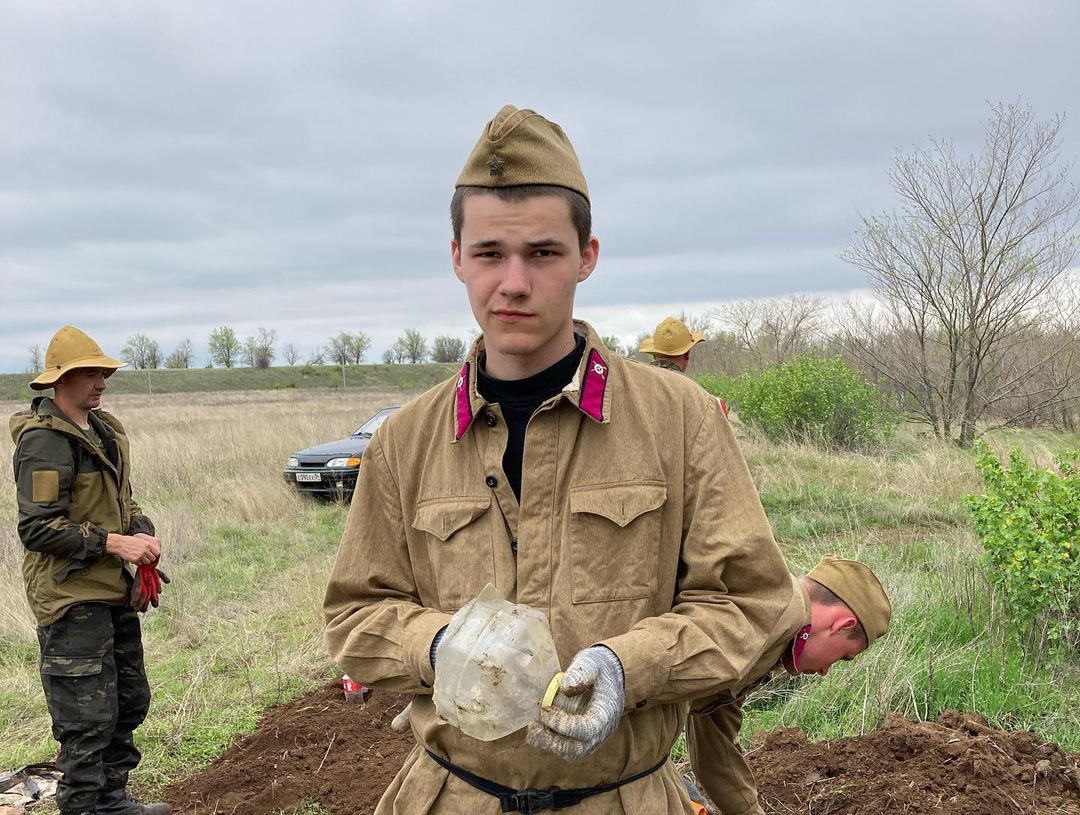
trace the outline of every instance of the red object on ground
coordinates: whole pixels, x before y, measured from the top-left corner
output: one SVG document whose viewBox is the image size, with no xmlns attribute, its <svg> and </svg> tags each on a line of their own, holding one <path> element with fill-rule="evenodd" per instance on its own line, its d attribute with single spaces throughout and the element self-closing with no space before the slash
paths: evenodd
<svg viewBox="0 0 1080 815">
<path fill-rule="evenodd" d="M 357 682 L 351 679 L 347 674 L 343 674 L 342 679 L 342 685 L 346 701 L 366 703 L 372 693 L 372 689 Z"/>
</svg>

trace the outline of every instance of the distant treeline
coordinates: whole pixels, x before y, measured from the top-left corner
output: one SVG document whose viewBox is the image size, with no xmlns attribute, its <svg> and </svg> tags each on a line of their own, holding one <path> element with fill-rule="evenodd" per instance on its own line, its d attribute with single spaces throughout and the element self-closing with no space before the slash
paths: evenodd
<svg viewBox="0 0 1080 815">
<path fill-rule="evenodd" d="M 111 376 L 108 384 L 110 394 L 144 394 L 305 388 L 381 388 L 408 391 L 427 388 L 450 377 L 458 370 L 455 364 L 424 363 L 413 365 L 390 365 L 378 364 L 350 366 L 300 364 L 295 366 L 259 368 L 213 368 L 120 370 Z M 0 374 L 0 401 L 27 401 L 35 394 L 28 386 L 31 376 L 26 374 Z"/>
</svg>

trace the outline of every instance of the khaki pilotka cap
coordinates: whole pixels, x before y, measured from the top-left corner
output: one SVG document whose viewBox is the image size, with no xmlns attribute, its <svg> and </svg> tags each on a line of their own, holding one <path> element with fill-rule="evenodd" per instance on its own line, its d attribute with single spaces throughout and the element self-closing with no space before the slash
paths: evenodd
<svg viewBox="0 0 1080 815">
<path fill-rule="evenodd" d="M 125 367 L 126 363 L 106 356 L 98 344 L 84 332 L 75 327 L 68 325 L 61 328 L 54 334 L 47 348 L 45 359 L 45 370 L 30 383 L 30 387 L 35 390 L 43 390 L 52 387 L 58 379 L 68 372 L 80 368 L 99 368 L 106 369 L 106 378 L 116 370 Z"/>
<path fill-rule="evenodd" d="M 681 320 L 673 317 L 667 317 L 656 328 L 653 335 L 642 342 L 638 350 L 643 353 L 658 354 L 668 356 L 680 356 L 685 353 L 698 343 L 707 340 L 703 334 L 696 332 L 691 332 Z"/>
<path fill-rule="evenodd" d="M 492 188 L 531 185 L 551 185 L 563 187 L 579 193 L 589 201 L 588 187 L 573 146 L 561 127 L 532 110 L 506 105 L 489 121 L 457 180 L 455 187 L 471 186 Z"/>
<path fill-rule="evenodd" d="M 879 580 L 867 566 L 856 561 L 825 556 L 806 576 L 828 589 L 845 603 L 856 616 L 866 632 L 868 646 L 887 632 L 891 617 L 891 604 Z"/>
</svg>

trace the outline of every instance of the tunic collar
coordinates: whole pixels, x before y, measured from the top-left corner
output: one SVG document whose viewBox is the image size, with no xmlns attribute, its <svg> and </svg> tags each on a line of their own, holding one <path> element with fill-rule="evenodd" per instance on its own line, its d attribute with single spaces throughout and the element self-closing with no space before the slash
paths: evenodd
<svg viewBox="0 0 1080 815">
<path fill-rule="evenodd" d="M 562 393 L 565 399 L 596 423 L 605 424 L 610 421 L 612 389 L 609 385 L 610 375 L 609 356 L 611 352 L 603 344 L 593 328 L 583 321 L 574 320 L 574 332 L 585 337 L 586 343 L 581 362 L 570 381 L 563 389 Z M 473 345 L 459 373 L 454 387 L 453 410 L 454 443 L 462 439 L 487 403 L 479 393 L 476 387 L 479 355 L 483 348 L 482 335 Z"/>
</svg>

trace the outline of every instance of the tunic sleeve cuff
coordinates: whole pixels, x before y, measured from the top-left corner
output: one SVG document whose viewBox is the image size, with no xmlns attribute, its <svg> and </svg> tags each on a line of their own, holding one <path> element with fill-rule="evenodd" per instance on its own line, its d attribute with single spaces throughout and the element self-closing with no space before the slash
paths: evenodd
<svg viewBox="0 0 1080 815">
<path fill-rule="evenodd" d="M 668 680 L 670 669 L 670 659 L 668 651 L 654 634 L 644 629 L 635 629 L 624 634 L 601 642 L 616 654 L 623 666 L 625 691 L 625 709 L 643 709 L 660 691 Z"/>
<path fill-rule="evenodd" d="M 438 632 L 450 622 L 451 615 L 433 610 L 428 610 L 408 623 L 404 631 L 404 641 L 405 657 L 413 675 L 418 676 L 423 687 L 428 688 L 433 686 L 435 673 L 430 660 L 430 650 L 432 641 Z"/>
</svg>

